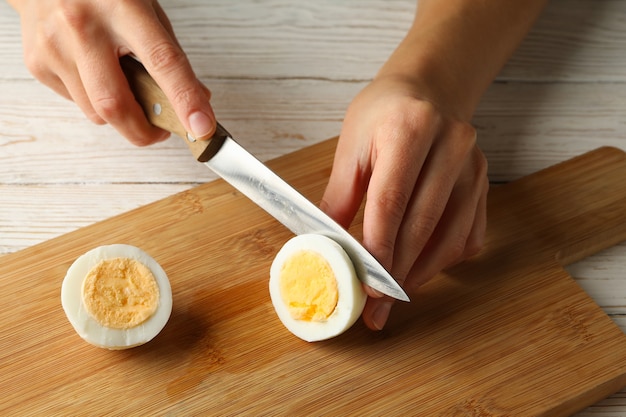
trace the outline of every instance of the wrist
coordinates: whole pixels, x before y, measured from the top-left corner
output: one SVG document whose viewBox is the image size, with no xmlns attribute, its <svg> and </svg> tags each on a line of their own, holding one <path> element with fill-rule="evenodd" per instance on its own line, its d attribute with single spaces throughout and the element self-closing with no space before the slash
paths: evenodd
<svg viewBox="0 0 626 417">
<path fill-rule="evenodd" d="M 469 121 L 472 117 L 476 107 L 485 90 L 492 81 L 500 67 L 492 68 L 484 64 L 480 57 L 473 58 L 444 39 L 436 39 L 428 33 L 423 33 L 410 32 L 400 44 L 376 75 L 374 79 L 389 78 L 400 80 L 406 85 L 411 85 L 412 93 L 418 98 L 430 102 L 442 111 L 460 120 Z"/>
<path fill-rule="evenodd" d="M 418 97 L 430 101 L 446 113 L 465 121 L 470 120 L 480 99 L 525 35 L 541 11 L 546 0 L 519 0 L 515 1 L 489 0 L 478 2 L 471 0 L 421 0 L 418 5 L 414 22 L 408 33 L 375 77 L 396 77 L 410 83 Z"/>
</svg>

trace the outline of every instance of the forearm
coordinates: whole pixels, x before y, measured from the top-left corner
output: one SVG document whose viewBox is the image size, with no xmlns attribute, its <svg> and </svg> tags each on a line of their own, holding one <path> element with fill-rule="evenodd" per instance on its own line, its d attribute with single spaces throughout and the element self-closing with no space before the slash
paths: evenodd
<svg viewBox="0 0 626 417">
<path fill-rule="evenodd" d="M 15 9 L 16 11 L 19 10 L 19 4 L 22 2 L 19 0 L 7 0 L 7 3 Z"/>
<path fill-rule="evenodd" d="M 376 77 L 389 76 L 409 79 L 423 99 L 430 101 L 462 120 L 470 119 L 481 96 L 527 33 L 548 0 L 420 0 L 412 26 L 404 39 Z"/>
</svg>

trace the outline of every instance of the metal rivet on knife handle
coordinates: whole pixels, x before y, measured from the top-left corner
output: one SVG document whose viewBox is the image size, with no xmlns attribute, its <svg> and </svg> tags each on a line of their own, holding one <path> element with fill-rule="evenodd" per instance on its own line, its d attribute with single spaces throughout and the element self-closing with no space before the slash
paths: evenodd
<svg viewBox="0 0 626 417">
<path fill-rule="evenodd" d="M 164 93 L 139 61 L 130 56 L 120 58 L 120 64 L 128 80 L 131 89 L 137 101 L 141 106 L 148 120 L 154 125 L 175 134 L 180 137 L 186 139 L 185 142 L 196 159 L 201 162 L 206 162 L 215 154 L 228 134 L 220 125 L 211 139 L 199 141 L 187 132 Z"/>
</svg>

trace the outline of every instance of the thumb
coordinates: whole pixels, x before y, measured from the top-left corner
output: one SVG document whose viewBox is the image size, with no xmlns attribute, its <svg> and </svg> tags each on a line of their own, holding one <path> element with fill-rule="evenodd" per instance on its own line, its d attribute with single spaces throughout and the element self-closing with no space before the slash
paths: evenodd
<svg viewBox="0 0 626 417">
<path fill-rule="evenodd" d="M 153 61 L 148 61 L 146 68 L 152 75 L 170 101 L 179 119 L 185 127 L 186 131 L 190 133 L 197 139 L 207 139 L 214 133 L 216 126 L 215 115 L 208 99 L 210 92 L 196 77 L 189 62 L 183 52 L 178 49 L 179 59 L 169 58 L 155 66 Z"/>
</svg>

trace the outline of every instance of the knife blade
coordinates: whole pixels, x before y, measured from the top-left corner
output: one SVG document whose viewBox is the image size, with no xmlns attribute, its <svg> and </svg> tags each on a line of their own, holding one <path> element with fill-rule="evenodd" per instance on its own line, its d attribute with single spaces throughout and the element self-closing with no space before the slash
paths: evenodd
<svg viewBox="0 0 626 417">
<path fill-rule="evenodd" d="M 271 215 L 295 234 L 313 233 L 324 235 L 336 241 L 347 253 L 354 265 L 357 275 L 362 282 L 388 296 L 404 301 L 410 300 L 402 288 L 386 269 L 347 231 L 235 141 L 225 128 L 218 123 L 216 132 L 209 141 L 197 141 L 185 129 L 180 122 L 166 96 L 139 61 L 127 55 L 119 60 L 136 99 L 143 109 L 150 122 L 183 138 L 196 159 L 207 166 L 227 182 Z"/>
</svg>

